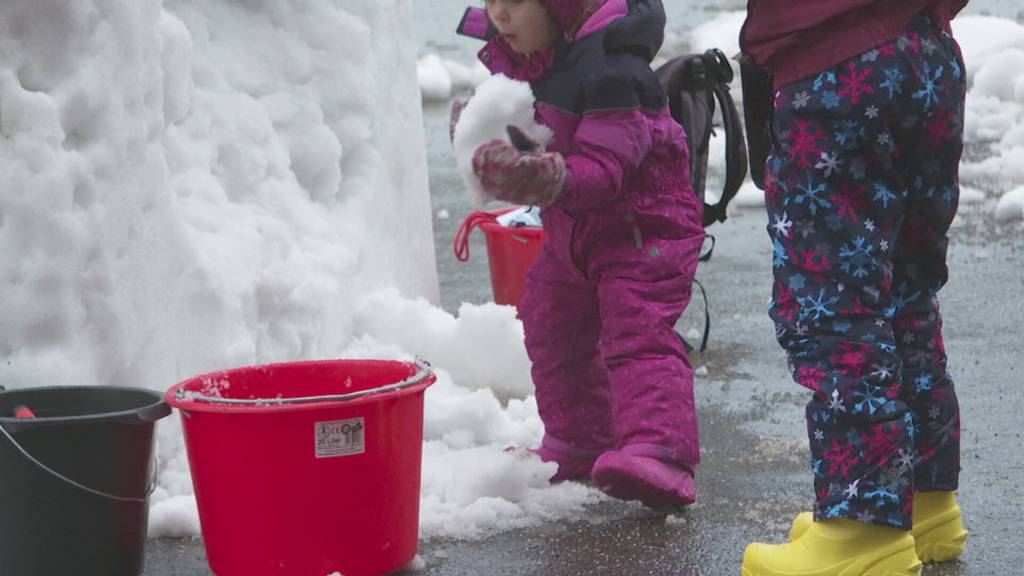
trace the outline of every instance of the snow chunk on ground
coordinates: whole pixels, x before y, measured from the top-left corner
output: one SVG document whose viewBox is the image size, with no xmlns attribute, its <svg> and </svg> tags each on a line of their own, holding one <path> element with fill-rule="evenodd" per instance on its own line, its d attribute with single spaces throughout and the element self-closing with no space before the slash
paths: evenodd
<svg viewBox="0 0 1024 576">
<path fill-rule="evenodd" d="M 553 135 L 549 128 L 537 123 L 534 118 L 534 97 L 529 83 L 512 80 L 502 75 L 495 75 L 477 87 L 475 94 L 470 98 L 462 112 L 455 131 L 453 142 L 458 172 L 463 179 L 471 198 L 480 205 L 489 200 L 472 168 L 473 153 L 482 145 L 495 139 L 509 142 L 507 126 L 512 125 L 518 127 L 530 138 L 545 147 Z"/>
<path fill-rule="evenodd" d="M 523 329 L 514 307 L 488 303 L 480 305 L 462 304 L 456 317 L 422 299 L 406 299 L 396 290 L 386 289 L 361 298 L 355 307 L 355 320 L 365 334 L 379 341 L 395 344 L 406 350 L 412 351 L 451 372 L 455 380 L 467 386 L 492 390 L 504 400 L 510 398 L 524 399 L 534 391 L 530 374 L 530 363 L 525 350 Z"/>
<path fill-rule="evenodd" d="M 427 101 L 443 101 L 449 99 L 453 94 L 467 91 L 485 81 L 490 77 L 490 73 L 483 64 L 476 60 L 470 67 L 453 60 L 443 58 L 436 54 L 430 54 L 421 58 L 417 65 L 417 77 L 423 99 Z"/>
</svg>

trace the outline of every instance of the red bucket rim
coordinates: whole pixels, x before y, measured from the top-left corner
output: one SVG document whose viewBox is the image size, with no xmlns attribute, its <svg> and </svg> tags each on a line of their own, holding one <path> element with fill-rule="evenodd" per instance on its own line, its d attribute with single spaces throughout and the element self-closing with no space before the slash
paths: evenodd
<svg viewBox="0 0 1024 576">
<path fill-rule="evenodd" d="M 420 360 L 412 361 L 347 359 L 284 362 L 246 366 L 200 374 L 182 381 L 168 389 L 164 397 L 167 404 L 186 412 L 233 414 L 257 414 L 302 412 L 340 406 L 354 406 L 414 394 L 424 390 L 436 381 L 436 377 L 427 362 Z M 355 393 L 305 398 L 269 398 L 235 399 L 212 398 L 189 392 L 188 387 L 207 381 L 226 378 L 230 381 L 231 376 L 258 370 L 291 370 L 333 365 L 359 365 L 364 367 L 373 365 L 408 368 L 408 376 L 399 382 Z"/>
<path fill-rule="evenodd" d="M 513 234 L 531 237 L 542 237 L 546 236 L 546 232 L 543 227 L 537 226 L 526 226 L 518 227 L 502 225 L 496 221 L 482 221 L 477 225 L 487 234 L 493 233 L 502 234 Z M 521 206 L 515 206 L 489 211 L 488 214 L 497 217 L 512 211 L 522 208 Z"/>
</svg>

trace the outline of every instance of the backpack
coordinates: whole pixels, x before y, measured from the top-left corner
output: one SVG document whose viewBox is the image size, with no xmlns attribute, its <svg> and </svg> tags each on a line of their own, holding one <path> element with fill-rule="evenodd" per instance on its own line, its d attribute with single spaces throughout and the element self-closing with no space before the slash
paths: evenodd
<svg viewBox="0 0 1024 576">
<path fill-rule="evenodd" d="M 705 201 L 703 223 L 705 227 L 727 219 L 726 208 L 740 187 L 747 174 L 747 151 L 741 122 L 729 90 L 729 84 L 733 79 L 733 71 L 727 58 L 720 49 L 711 49 L 702 54 L 692 54 L 674 58 L 658 68 L 655 72 L 668 97 L 671 116 L 684 127 L 690 148 L 690 163 L 693 191 L 704 201 L 710 139 L 714 132 L 713 120 L 717 102 L 721 112 L 726 141 L 726 177 L 721 197 L 713 206 Z M 710 251 L 704 259 L 710 258 Z"/>
<path fill-rule="evenodd" d="M 691 181 L 693 190 L 704 203 L 703 224 L 705 228 L 716 222 L 723 222 L 727 217 L 726 208 L 739 189 L 747 174 L 747 150 L 741 122 L 729 90 L 729 84 L 733 79 L 733 70 L 722 50 L 712 49 L 702 54 L 692 54 L 674 58 L 658 68 L 655 72 L 668 98 L 671 115 L 685 130 L 690 148 Z M 710 139 L 715 129 L 713 124 L 716 102 L 720 109 L 725 135 L 726 176 L 721 196 L 715 204 L 708 204 L 705 195 Z M 702 284 L 696 278 L 693 283 L 700 289 L 704 303 L 704 328 L 699 349 L 701 353 L 706 350 L 710 333 L 710 314 L 707 294 Z M 705 262 L 710 259 L 714 248 L 714 236 L 709 236 L 712 245 L 700 259 Z M 680 335 L 683 344 L 689 352 L 695 349 Z"/>
</svg>

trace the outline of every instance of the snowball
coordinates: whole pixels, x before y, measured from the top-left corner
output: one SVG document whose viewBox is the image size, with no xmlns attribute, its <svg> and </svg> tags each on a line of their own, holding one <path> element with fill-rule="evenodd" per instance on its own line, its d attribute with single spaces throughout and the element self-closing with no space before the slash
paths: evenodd
<svg viewBox="0 0 1024 576">
<path fill-rule="evenodd" d="M 469 100 L 462 112 L 454 136 L 454 145 L 457 167 L 471 197 L 479 205 L 489 200 L 472 168 L 473 153 L 482 145 L 496 139 L 508 142 L 507 126 L 514 125 L 521 129 L 524 133 L 542 146 L 546 146 L 552 136 L 551 129 L 537 123 L 534 118 L 534 96 L 528 83 L 512 80 L 502 75 L 495 75 L 477 87 L 475 94 Z"/>
</svg>

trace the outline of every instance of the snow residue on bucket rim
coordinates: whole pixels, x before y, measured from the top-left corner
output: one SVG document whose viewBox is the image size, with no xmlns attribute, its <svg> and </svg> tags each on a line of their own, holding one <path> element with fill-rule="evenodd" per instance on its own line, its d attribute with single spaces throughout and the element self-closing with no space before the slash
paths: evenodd
<svg viewBox="0 0 1024 576">
<path fill-rule="evenodd" d="M 372 360 L 339 359 L 280 363 L 245 367 L 205 374 L 188 379 L 170 388 L 165 395 L 166 402 L 171 406 L 187 412 L 218 413 L 268 413 L 297 412 L 322 409 L 343 403 L 348 407 L 422 392 L 435 382 L 435 377 L 427 362 L 420 360 L 412 362 Z M 261 378 L 269 382 L 275 373 L 300 373 L 307 372 L 310 377 L 336 381 L 329 393 L 313 395 L 291 396 L 279 390 L 272 396 L 252 394 L 247 387 L 236 384 Z M 341 378 L 339 373 L 327 375 L 325 371 L 345 367 L 386 371 L 393 381 L 361 388 L 351 374 Z"/>
</svg>

